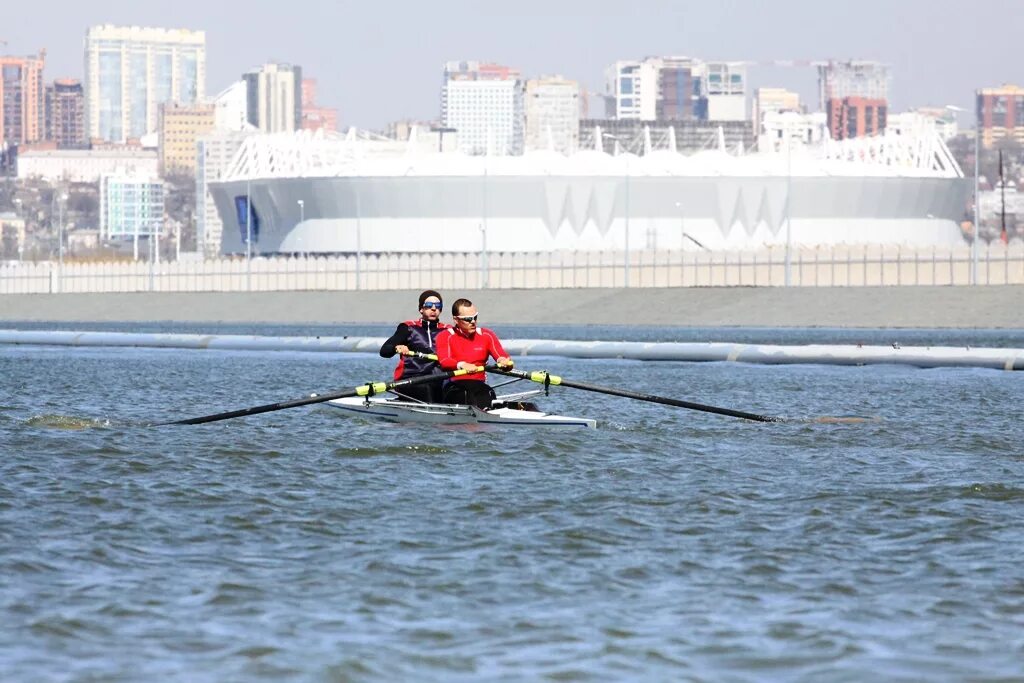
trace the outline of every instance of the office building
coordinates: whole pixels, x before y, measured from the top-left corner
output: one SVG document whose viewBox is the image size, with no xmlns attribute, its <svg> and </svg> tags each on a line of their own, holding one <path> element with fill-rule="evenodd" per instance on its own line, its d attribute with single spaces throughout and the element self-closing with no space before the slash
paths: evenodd
<svg viewBox="0 0 1024 683">
<path fill-rule="evenodd" d="M 820 106 L 828 115 L 831 136 L 836 140 L 880 133 L 885 129 L 885 118 L 888 107 L 888 89 L 889 73 L 888 66 L 877 62 L 853 60 L 847 61 L 832 61 L 818 65 L 819 93 Z"/>
<path fill-rule="evenodd" d="M 164 219 L 164 184 L 159 178 L 146 174 L 119 172 L 101 175 L 99 192 L 100 208 L 100 231 L 101 239 L 125 239 L 141 236 L 157 235 L 161 233 Z"/>
<path fill-rule="evenodd" d="M 17 175 L 19 179 L 35 178 L 53 181 L 97 183 L 102 175 L 114 173 L 120 170 L 156 177 L 158 170 L 158 157 L 157 152 L 136 147 L 132 148 L 121 148 L 79 150 L 67 149 L 36 149 L 23 151 L 18 154 Z"/>
<path fill-rule="evenodd" d="M 659 91 L 659 74 L 663 64 L 663 59 L 653 57 L 642 60 L 627 60 L 617 61 L 606 69 L 605 78 L 606 82 L 605 99 L 606 119 L 628 119 L 646 121 L 653 121 L 657 119 Z"/>
<path fill-rule="evenodd" d="M 246 84 L 247 114 L 248 123 L 263 132 L 270 133 L 294 131 L 300 129 L 302 118 L 302 74 L 301 67 L 292 65 L 271 63 L 244 74 L 243 78 Z"/>
<path fill-rule="evenodd" d="M 37 57 L 24 57 L 0 56 L 0 153 L 22 144 L 41 141 L 45 138 L 46 128 L 45 87 L 43 77 L 45 62 L 45 51 L 40 51 Z"/>
<path fill-rule="evenodd" d="M 743 121 L 747 119 L 746 106 L 746 65 L 741 62 L 710 62 L 703 65 L 699 85 L 699 95 L 697 105 L 697 118 L 706 121 Z"/>
<path fill-rule="evenodd" d="M 160 108 L 159 140 L 158 145 L 160 160 L 160 174 L 162 178 L 174 174 L 194 174 L 196 169 L 197 140 L 215 127 L 215 104 L 202 104 L 182 105 L 174 103 L 163 103 Z"/>
<path fill-rule="evenodd" d="M 1024 145 L 1024 89 L 1019 86 L 1006 84 L 1000 87 L 983 88 L 976 91 L 976 114 L 981 136 L 981 141 L 985 148 L 991 148 L 997 140 L 1009 137 Z"/>
<path fill-rule="evenodd" d="M 884 131 L 887 123 L 887 101 L 882 99 L 872 99 L 861 97 L 845 97 L 841 99 L 833 98 L 828 101 L 827 115 L 830 134 L 833 139 L 840 140 L 858 137 L 878 135 Z"/>
<path fill-rule="evenodd" d="M 685 57 L 664 57 L 658 73 L 658 94 L 656 106 L 656 119 L 660 121 L 681 121 L 694 120 L 696 116 L 696 104 L 699 94 L 699 88 L 702 66 L 699 61 Z"/>
<path fill-rule="evenodd" d="M 220 254 L 223 224 L 210 194 L 210 183 L 217 181 L 228 169 L 232 160 L 246 138 L 254 133 L 255 129 L 245 131 L 213 130 L 198 139 L 196 145 L 196 237 L 197 249 L 207 258 L 214 258 Z"/>
<path fill-rule="evenodd" d="M 156 131 L 159 123 L 159 105 L 171 101 L 188 105 L 205 99 L 205 31 L 101 25 L 89 28 L 86 35 L 85 60 L 86 127 L 90 138 L 119 142 L 138 138 Z"/>
<path fill-rule="evenodd" d="M 527 80 L 525 88 L 524 105 L 525 129 L 525 150 L 549 149 L 567 155 L 573 154 L 578 149 L 579 133 L 579 122 L 581 113 L 580 100 L 580 88 L 578 83 L 558 76 Z"/>
<path fill-rule="evenodd" d="M 442 127 L 456 130 L 460 149 L 467 154 L 517 155 L 522 153 L 524 142 L 523 97 L 523 83 L 518 70 L 498 65 L 473 62 L 449 62 L 445 68 L 445 81 L 442 92 Z"/>
<path fill-rule="evenodd" d="M 805 113 L 792 110 L 779 110 L 761 112 L 760 132 L 757 137 L 759 152 L 766 153 L 773 152 L 786 154 L 788 149 L 794 149 L 798 146 L 820 146 L 828 135 L 827 117 L 824 112 Z M 788 148 L 787 143 L 793 147 Z"/>
<path fill-rule="evenodd" d="M 46 139 L 54 141 L 59 149 L 81 149 L 88 146 L 85 127 L 85 107 L 84 90 L 81 82 L 76 79 L 57 79 L 47 89 L 47 130 Z"/>
<path fill-rule="evenodd" d="M 248 123 L 247 108 L 247 84 L 243 79 L 232 84 L 216 95 L 213 102 L 214 108 L 215 129 L 222 131 L 239 131 L 256 129 Z"/>
<path fill-rule="evenodd" d="M 765 116 L 772 113 L 789 112 L 801 112 L 799 94 L 782 88 L 758 88 L 754 94 L 752 118 L 756 130 L 763 130 Z"/>
<path fill-rule="evenodd" d="M 302 108 L 301 129 L 308 130 L 316 130 L 337 131 L 337 110 L 332 108 L 318 106 L 316 102 L 316 90 L 317 84 L 315 79 L 303 79 L 301 84 L 302 96 Z"/>
<path fill-rule="evenodd" d="M 616 62 L 606 69 L 606 117 L 610 119 L 628 119 L 644 121 L 679 121 L 692 120 L 715 121 L 746 121 L 746 66 L 740 62 L 706 62 L 688 57 L 666 56 Z"/>
</svg>

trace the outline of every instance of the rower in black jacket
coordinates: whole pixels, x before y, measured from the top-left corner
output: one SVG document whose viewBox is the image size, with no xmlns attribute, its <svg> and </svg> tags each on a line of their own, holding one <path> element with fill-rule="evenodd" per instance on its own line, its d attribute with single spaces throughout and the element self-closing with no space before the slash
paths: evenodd
<svg viewBox="0 0 1024 683">
<path fill-rule="evenodd" d="M 390 358 L 398 354 L 405 354 L 411 351 L 432 354 L 436 354 L 436 340 L 438 333 L 451 326 L 439 321 L 443 305 L 441 295 L 433 290 L 426 290 L 418 296 L 420 319 L 406 321 L 399 324 L 395 332 L 380 348 L 380 357 Z M 436 361 L 400 355 L 394 375 L 395 380 L 443 373 Z M 413 399 L 426 402 L 438 403 L 442 400 L 441 387 L 444 378 L 439 377 L 438 382 L 430 382 L 403 388 L 400 395 Z"/>
</svg>

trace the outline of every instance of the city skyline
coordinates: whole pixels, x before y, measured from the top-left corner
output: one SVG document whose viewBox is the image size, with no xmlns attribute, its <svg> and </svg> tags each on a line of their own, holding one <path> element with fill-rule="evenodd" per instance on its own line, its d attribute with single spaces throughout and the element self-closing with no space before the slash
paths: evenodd
<svg viewBox="0 0 1024 683">
<path fill-rule="evenodd" d="M 47 50 L 46 79 L 83 78 L 83 44 L 87 27 L 105 23 L 199 30 L 207 32 L 207 93 L 218 92 L 255 66 L 274 60 L 299 65 L 319 82 L 321 105 L 338 108 L 341 125 L 377 129 L 396 119 L 438 119 L 443 65 L 448 60 L 493 61 L 515 67 L 528 77 L 557 74 L 580 82 L 593 98 L 604 93 L 603 71 L 613 61 L 655 55 L 684 55 L 717 60 L 743 60 L 752 62 L 748 95 L 761 86 L 783 86 L 801 93 L 803 100 L 815 106 L 816 74 L 812 67 L 758 66 L 774 60 L 870 59 L 891 65 L 893 110 L 951 104 L 972 110 L 975 89 L 1024 80 L 1013 48 L 1024 22 L 1014 0 L 994 0 L 981 15 L 966 0 L 903 0 L 897 10 L 881 0 L 860 2 L 854 15 L 804 0 L 780 0 L 767 6 L 746 0 L 716 3 L 649 1 L 594 12 L 594 4 L 573 0 L 555 6 L 531 0 L 516 3 L 515 11 L 456 0 L 440 12 L 436 8 L 407 2 L 390 5 L 386 16 L 365 3 L 310 2 L 302 14 L 272 3 L 214 5 L 187 0 L 171 4 L 142 6 L 122 0 L 102 0 L 74 7 L 47 1 L 16 6 L 10 30 L 0 37 L 3 54 L 18 55 Z"/>
</svg>

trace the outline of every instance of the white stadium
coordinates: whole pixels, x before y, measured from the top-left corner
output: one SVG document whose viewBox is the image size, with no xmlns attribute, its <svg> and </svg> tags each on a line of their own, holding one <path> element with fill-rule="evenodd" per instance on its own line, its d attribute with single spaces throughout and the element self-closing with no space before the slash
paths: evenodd
<svg viewBox="0 0 1024 683">
<path fill-rule="evenodd" d="M 425 149 L 423 138 L 400 142 L 350 130 L 348 136 L 304 132 L 248 136 L 221 179 L 209 186 L 223 224 L 222 253 L 245 253 L 248 234 L 257 253 L 345 253 L 593 250 L 650 249 L 720 250 L 757 249 L 789 243 L 803 247 L 876 244 L 917 247 L 962 245 L 964 241 L 960 226 L 970 185 L 935 131 L 913 136 L 893 134 L 806 147 L 794 142 L 791 152 L 727 150 L 724 144 L 687 156 L 676 151 L 673 138 L 660 150 L 651 144 L 649 132 L 641 155 L 582 150 L 571 156 L 538 150 L 521 156 L 473 156 Z"/>
</svg>

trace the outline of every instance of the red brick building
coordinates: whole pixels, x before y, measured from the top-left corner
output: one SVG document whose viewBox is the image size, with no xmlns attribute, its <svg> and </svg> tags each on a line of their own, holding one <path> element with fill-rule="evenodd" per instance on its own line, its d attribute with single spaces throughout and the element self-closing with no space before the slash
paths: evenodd
<svg viewBox="0 0 1024 683">
<path fill-rule="evenodd" d="M 885 130 L 887 114 L 887 102 L 883 99 L 875 99 L 860 97 L 847 97 L 840 99 L 830 99 L 827 103 L 828 122 L 830 134 L 833 139 L 839 140 L 880 134 Z"/>
</svg>

